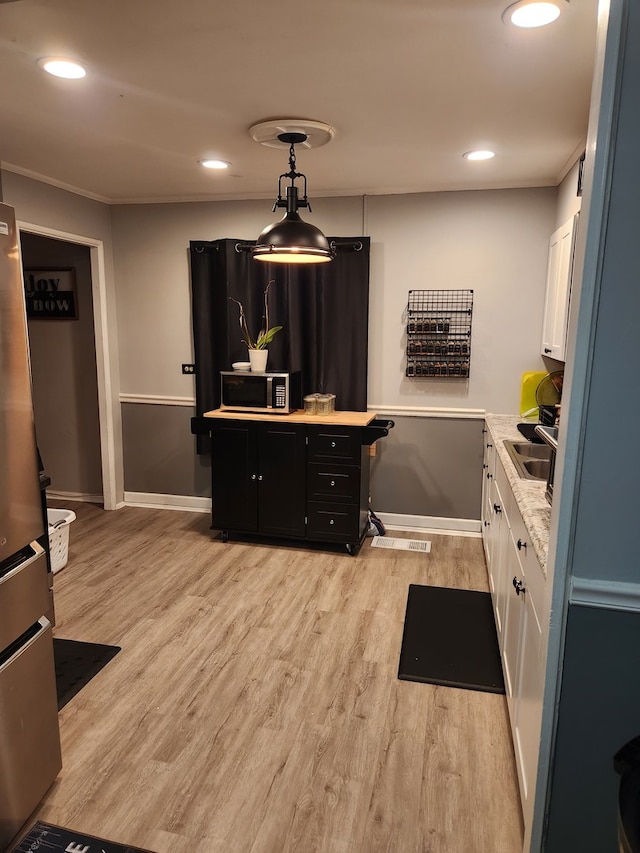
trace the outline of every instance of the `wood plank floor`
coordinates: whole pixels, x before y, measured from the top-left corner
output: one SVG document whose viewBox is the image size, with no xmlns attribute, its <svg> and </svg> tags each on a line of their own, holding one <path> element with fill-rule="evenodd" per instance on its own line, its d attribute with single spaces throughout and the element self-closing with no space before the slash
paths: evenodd
<svg viewBox="0 0 640 853">
<path fill-rule="evenodd" d="M 163 853 L 378 853 L 518 853 L 522 847 L 522 828 L 505 697 L 397 680 L 397 669 L 408 584 L 418 583 L 486 590 L 486 573 L 480 539 L 431 535 L 431 554 L 371 548 L 369 539 L 355 559 L 344 552 L 217 540 L 210 535 L 207 515 L 132 508 L 109 513 L 89 504 L 75 504 L 68 566 L 54 577 L 58 637 L 120 645 L 123 650 L 60 713 L 64 768 L 34 818 Z"/>
</svg>

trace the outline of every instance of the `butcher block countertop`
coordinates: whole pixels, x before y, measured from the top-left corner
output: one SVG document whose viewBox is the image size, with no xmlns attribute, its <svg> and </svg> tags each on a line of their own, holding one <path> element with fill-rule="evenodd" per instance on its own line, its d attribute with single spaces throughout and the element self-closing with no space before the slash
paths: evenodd
<svg viewBox="0 0 640 853">
<path fill-rule="evenodd" d="M 233 420 L 241 420 L 292 423 L 311 425 L 323 425 L 361 427 L 367 426 L 376 418 L 376 414 L 371 412 L 341 411 L 336 411 L 329 414 L 307 414 L 301 409 L 288 414 L 271 414 L 217 409 L 203 413 L 206 418 Z"/>
</svg>

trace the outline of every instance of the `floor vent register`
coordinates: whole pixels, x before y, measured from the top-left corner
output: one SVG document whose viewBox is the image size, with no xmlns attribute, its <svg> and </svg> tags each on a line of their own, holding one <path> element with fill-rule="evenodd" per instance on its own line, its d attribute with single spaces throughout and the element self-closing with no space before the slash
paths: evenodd
<svg viewBox="0 0 640 853">
<path fill-rule="evenodd" d="M 419 540 L 411 539 L 375 536 L 372 540 L 372 547 L 377 547 L 398 550 L 404 550 L 421 552 L 426 553 L 430 553 L 431 547 L 431 542 L 426 540 Z"/>
</svg>

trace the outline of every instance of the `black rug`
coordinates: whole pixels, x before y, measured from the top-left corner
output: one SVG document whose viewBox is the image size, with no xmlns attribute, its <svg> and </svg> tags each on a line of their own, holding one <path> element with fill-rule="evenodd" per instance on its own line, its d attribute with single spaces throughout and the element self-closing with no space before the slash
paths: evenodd
<svg viewBox="0 0 640 853">
<path fill-rule="evenodd" d="M 62 709 L 121 649 L 117 646 L 88 643 L 71 640 L 54 638 L 54 652 L 58 710 Z"/>
<path fill-rule="evenodd" d="M 398 679 L 423 682 L 495 693 L 505 693 L 504 682 L 490 593 L 411 584 L 409 589 L 398 675 Z"/>
<path fill-rule="evenodd" d="M 78 853 L 153 853 L 151 851 L 107 841 L 93 836 L 38 821 L 15 849 L 14 847 L 13 853 L 32 853 L 36 851 L 43 853 L 65 853 L 65 851 L 78 851 Z"/>
</svg>

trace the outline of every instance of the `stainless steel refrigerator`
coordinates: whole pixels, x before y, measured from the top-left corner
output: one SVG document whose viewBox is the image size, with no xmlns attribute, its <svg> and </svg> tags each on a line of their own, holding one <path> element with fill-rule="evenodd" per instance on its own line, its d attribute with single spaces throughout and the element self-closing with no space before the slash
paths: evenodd
<svg viewBox="0 0 640 853">
<path fill-rule="evenodd" d="M 61 768 L 52 629 L 46 614 L 51 611 L 50 594 L 45 551 L 37 541 L 44 533 L 38 460 L 34 428 L 24 295 L 18 248 L 18 238 L 13 208 L 0 203 L 0 850 L 4 850 L 40 801 Z"/>
</svg>

